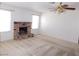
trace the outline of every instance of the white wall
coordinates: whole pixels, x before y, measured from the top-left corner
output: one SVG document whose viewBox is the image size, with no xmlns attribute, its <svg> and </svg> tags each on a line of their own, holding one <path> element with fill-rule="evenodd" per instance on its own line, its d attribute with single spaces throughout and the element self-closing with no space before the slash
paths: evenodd
<svg viewBox="0 0 79 59">
<path fill-rule="evenodd" d="M 46 34 L 53 37 L 59 38 L 64 40 L 69 41 L 76 43 L 78 43 L 79 31 L 79 11 L 67 11 L 61 14 L 57 14 L 54 12 L 50 12 L 42 14 L 41 19 L 41 26 L 40 31 L 42 34 Z"/>
</svg>

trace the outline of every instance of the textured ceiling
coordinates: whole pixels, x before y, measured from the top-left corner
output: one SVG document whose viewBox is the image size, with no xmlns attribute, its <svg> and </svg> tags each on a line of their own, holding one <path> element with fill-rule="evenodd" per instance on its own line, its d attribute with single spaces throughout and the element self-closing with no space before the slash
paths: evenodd
<svg viewBox="0 0 79 59">
<path fill-rule="evenodd" d="M 54 3 L 48 2 L 3 2 L 3 4 L 5 4 L 19 7 L 28 9 L 39 12 L 47 12 L 51 10 L 53 11 L 55 10 L 55 4 L 56 6 L 57 2 L 52 2 Z M 63 4 L 67 4 L 71 6 L 76 8 L 76 10 L 79 10 L 79 2 L 63 2 Z M 51 8 L 52 8 L 53 9 L 51 9 Z"/>
</svg>

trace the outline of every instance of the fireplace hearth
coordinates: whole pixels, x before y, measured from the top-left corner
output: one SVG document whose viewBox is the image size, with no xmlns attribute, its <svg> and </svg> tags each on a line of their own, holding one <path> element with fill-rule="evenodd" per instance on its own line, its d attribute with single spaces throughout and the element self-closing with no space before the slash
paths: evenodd
<svg viewBox="0 0 79 59">
<path fill-rule="evenodd" d="M 25 39 L 32 36 L 31 31 L 31 24 L 33 23 L 29 22 L 14 22 L 14 39 Z"/>
</svg>

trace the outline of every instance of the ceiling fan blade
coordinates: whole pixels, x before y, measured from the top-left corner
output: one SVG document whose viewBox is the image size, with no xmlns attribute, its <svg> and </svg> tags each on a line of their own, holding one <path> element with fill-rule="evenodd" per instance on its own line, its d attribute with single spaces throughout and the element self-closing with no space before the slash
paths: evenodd
<svg viewBox="0 0 79 59">
<path fill-rule="evenodd" d="M 77 8 L 63 8 L 66 9 L 71 10 L 75 10 Z"/>
<path fill-rule="evenodd" d="M 69 6 L 65 4 L 66 5 L 62 5 L 63 8 L 67 8 Z"/>
</svg>

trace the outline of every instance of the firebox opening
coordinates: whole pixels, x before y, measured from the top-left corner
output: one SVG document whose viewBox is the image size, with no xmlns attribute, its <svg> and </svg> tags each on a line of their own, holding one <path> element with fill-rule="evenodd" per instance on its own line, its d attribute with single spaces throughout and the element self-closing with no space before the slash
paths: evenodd
<svg viewBox="0 0 79 59">
<path fill-rule="evenodd" d="M 19 32 L 20 36 L 22 34 L 27 34 L 27 27 L 21 27 L 19 28 Z"/>
</svg>

